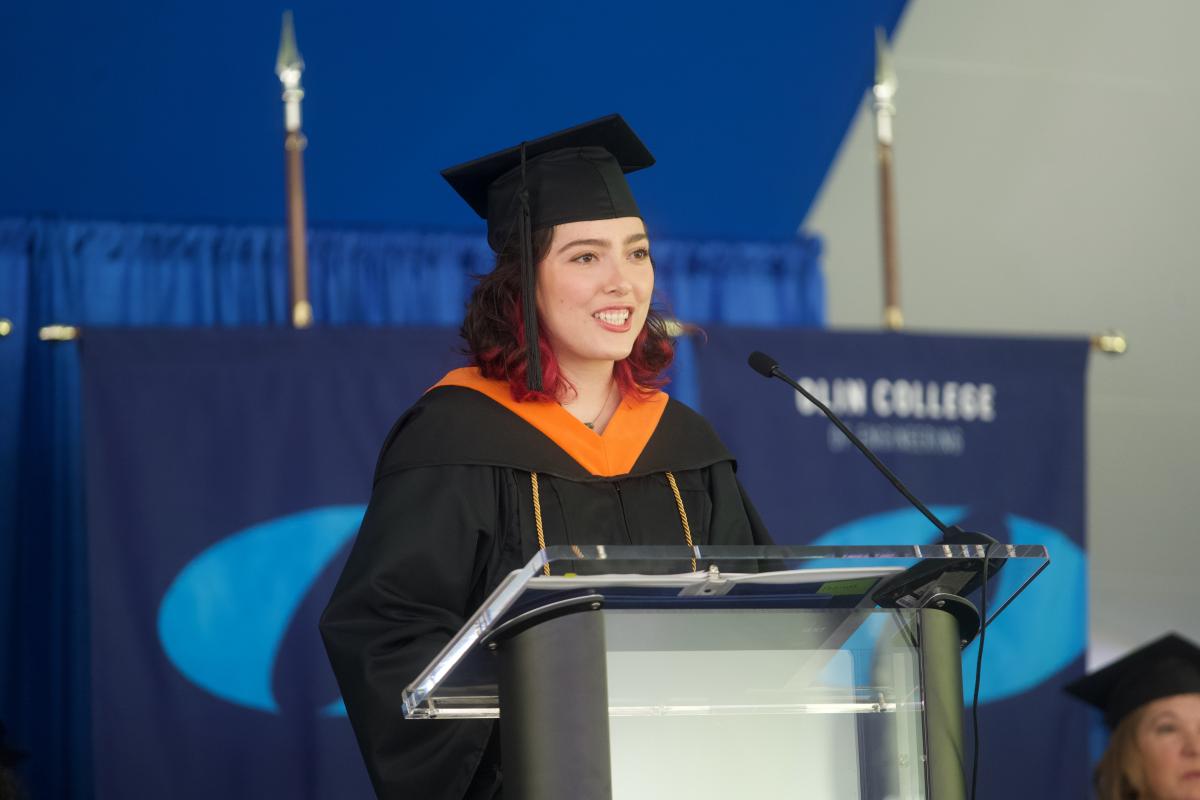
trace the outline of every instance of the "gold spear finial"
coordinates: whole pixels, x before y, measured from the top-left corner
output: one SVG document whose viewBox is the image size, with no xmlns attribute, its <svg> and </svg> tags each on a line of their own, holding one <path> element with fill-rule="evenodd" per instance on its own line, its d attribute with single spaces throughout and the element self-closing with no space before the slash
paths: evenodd
<svg viewBox="0 0 1200 800">
<path fill-rule="evenodd" d="M 875 31 L 875 46 L 876 56 L 875 81 L 873 86 L 874 106 L 876 121 L 877 139 L 880 144 L 890 146 L 893 140 L 892 119 L 896 111 L 893 101 L 898 84 L 885 32 L 880 26 Z"/>
<path fill-rule="evenodd" d="M 882 27 L 875 27 L 875 48 L 876 58 L 874 94 L 877 99 L 889 100 L 894 96 L 897 86 L 897 79 L 895 71 L 892 65 L 890 50 L 885 33 Z"/>
<path fill-rule="evenodd" d="M 275 70 L 277 75 L 285 84 L 289 82 L 284 73 L 295 72 L 295 81 L 299 83 L 299 74 L 303 72 L 304 63 L 297 46 L 294 28 L 293 14 L 291 10 L 283 11 L 280 41 Z"/>
<path fill-rule="evenodd" d="M 301 102 L 304 96 L 304 91 L 301 84 L 301 78 L 304 68 L 304 63 L 297 46 L 292 12 L 288 10 L 283 13 L 280 40 L 275 71 L 283 87 L 282 99 L 285 105 L 285 129 L 289 132 L 298 132 L 301 128 Z"/>
</svg>

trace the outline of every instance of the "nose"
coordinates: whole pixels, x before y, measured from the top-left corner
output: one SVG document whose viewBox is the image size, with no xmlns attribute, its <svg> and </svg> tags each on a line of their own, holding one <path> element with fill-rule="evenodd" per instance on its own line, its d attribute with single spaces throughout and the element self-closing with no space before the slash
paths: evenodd
<svg viewBox="0 0 1200 800">
<path fill-rule="evenodd" d="M 1200 756 L 1200 729 L 1184 731 L 1182 754 L 1185 756 L 1195 758 Z"/>
<path fill-rule="evenodd" d="M 621 263 L 620 259 L 614 259 L 610 270 L 607 276 L 607 280 L 605 289 L 606 293 L 620 296 L 632 292 L 633 288 L 633 284 L 627 271 L 630 267 Z"/>
</svg>

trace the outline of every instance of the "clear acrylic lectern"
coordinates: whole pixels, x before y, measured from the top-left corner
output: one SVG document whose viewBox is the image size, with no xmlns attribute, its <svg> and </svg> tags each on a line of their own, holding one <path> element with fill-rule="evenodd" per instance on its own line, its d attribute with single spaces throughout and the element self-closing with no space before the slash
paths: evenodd
<svg viewBox="0 0 1200 800">
<path fill-rule="evenodd" d="M 771 797 L 960 800 L 963 796 L 961 649 L 978 631 L 980 610 L 993 621 L 1049 562 L 1043 546 L 934 545 L 930 546 L 776 547 L 550 547 L 507 577 L 431 664 L 403 693 L 405 716 L 415 719 L 500 718 L 505 800 Z M 980 593 L 987 558 L 986 602 Z"/>
</svg>

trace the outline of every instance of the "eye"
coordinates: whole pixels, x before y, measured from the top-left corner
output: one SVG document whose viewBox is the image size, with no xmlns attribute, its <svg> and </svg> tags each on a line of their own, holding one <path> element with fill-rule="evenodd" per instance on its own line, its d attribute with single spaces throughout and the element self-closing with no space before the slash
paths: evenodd
<svg viewBox="0 0 1200 800">
<path fill-rule="evenodd" d="M 651 257 L 648 248 L 642 248 L 638 248 L 631 252 L 630 258 L 638 261 L 647 260 Z"/>
<path fill-rule="evenodd" d="M 1174 733 L 1176 729 L 1175 723 L 1165 722 L 1155 726 L 1154 731 L 1157 734 L 1162 735 Z"/>
<path fill-rule="evenodd" d="M 585 252 L 571 259 L 572 262 L 583 264 L 589 264 L 595 262 L 599 258 L 593 253 L 589 252 Z"/>
</svg>

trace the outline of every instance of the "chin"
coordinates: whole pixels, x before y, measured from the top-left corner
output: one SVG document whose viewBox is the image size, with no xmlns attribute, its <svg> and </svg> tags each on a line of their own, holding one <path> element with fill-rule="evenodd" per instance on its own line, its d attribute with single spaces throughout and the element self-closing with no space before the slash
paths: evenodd
<svg viewBox="0 0 1200 800">
<path fill-rule="evenodd" d="M 627 344 L 619 345 L 611 345 L 607 347 L 597 347 L 594 353 L 594 357 L 598 360 L 603 360 L 620 361 L 628 358 L 632 351 L 633 347 L 633 336 Z"/>
<path fill-rule="evenodd" d="M 1197 786 L 1195 781 L 1183 781 L 1181 784 L 1165 791 L 1157 792 L 1152 790 L 1149 795 L 1156 798 L 1162 797 L 1166 800 L 1200 800 L 1200 786 Z"/>
<path fill-rule="evenodd" d="M 630 356 L 631 349 L 618 352 L 612 352 L 601 356 L 598 360 L 617 362 L 623 361 Z"/>
</svg>

